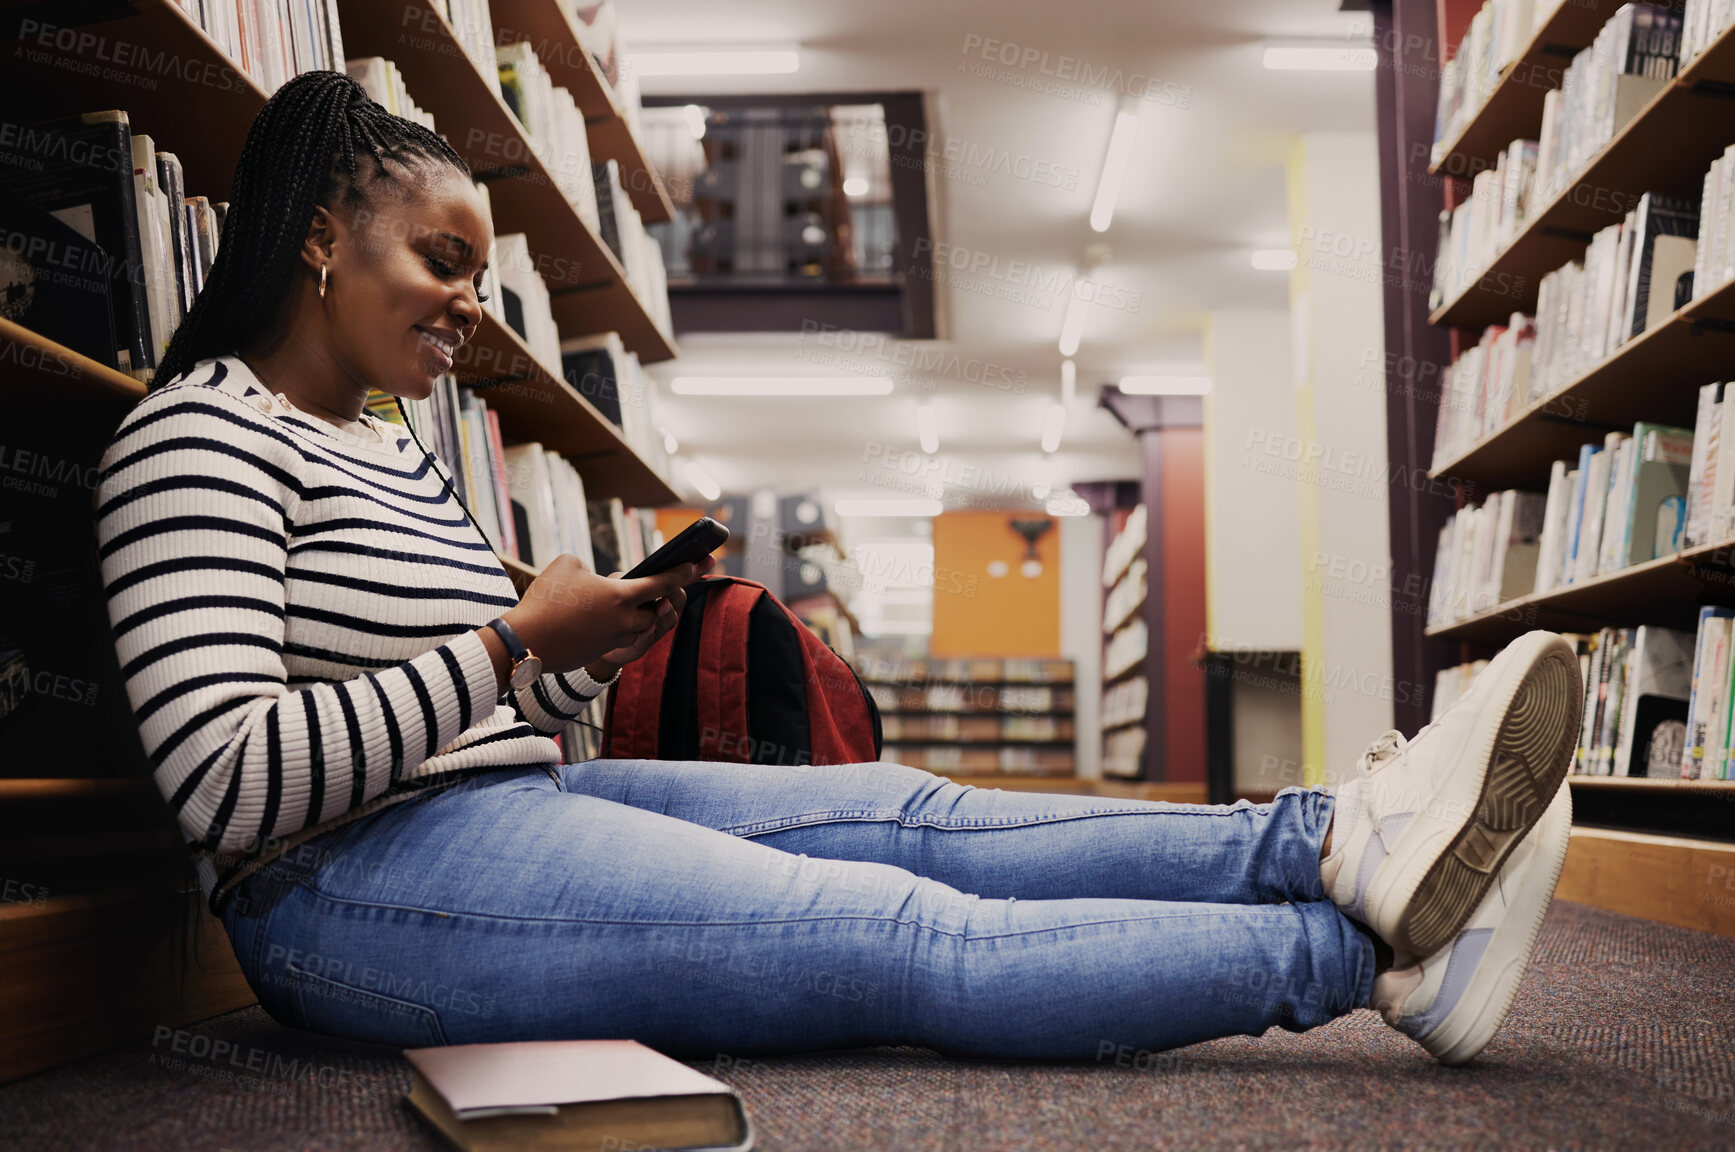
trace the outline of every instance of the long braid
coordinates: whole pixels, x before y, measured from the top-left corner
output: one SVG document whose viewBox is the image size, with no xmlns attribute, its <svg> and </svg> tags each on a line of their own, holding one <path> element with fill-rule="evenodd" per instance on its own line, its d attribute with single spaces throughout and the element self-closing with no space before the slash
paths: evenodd
<svg viewBox="0 0 1735 1152">
<path fill-rule="evenodd" d="M 231 198 L 216 257 L 205 286 L 174 335 L 155 374 L 152 385 L 166 383 L 205 358 L 237 352 L 276 324 L 300 262 L 300 251 L 317 205 L 352 208 L 367 204 L 378 181 L 388 182 L 404 197 L 413 194 L 414 183 L 404 177 L 420 162 L 446 163 L 469 177 L 469 167 L 444 139 L 420 125 L 391 114 L 368 98 L 360 84 L 340 72 L 316 71 L 301 74 L 283 85 L 265 104 L 250 127 L 235 174 Z M 365 154 L 373 164 L 364 172 L 358 162 Z"/>
</svg>

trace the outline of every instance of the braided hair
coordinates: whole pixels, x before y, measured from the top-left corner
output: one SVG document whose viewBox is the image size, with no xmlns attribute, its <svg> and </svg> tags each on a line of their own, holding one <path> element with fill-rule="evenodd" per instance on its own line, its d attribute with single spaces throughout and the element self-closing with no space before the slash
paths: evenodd
<svg viewBox="0 0 1735 1152">
<path fill-rule="evenodd" d="M 359 83 L 339 71 L 310 71 L 289 80 L 266 102 L 249 129 L 236 172 L 218 252 L 205 286 L 174 335 L 155 374 L 153 384 L 167 383 L 203 359 L 237 352 L 278 321 L 317 205 L 357 208 L 369 204 L 377 190 L 390 187 L 404 201 L 414 194 L 416 168 L 431 163 L 446 163 L 469 178 L 469 167 L 444 139 L 420 125 L 391 114 L 369 98 Z"/>
</svg>

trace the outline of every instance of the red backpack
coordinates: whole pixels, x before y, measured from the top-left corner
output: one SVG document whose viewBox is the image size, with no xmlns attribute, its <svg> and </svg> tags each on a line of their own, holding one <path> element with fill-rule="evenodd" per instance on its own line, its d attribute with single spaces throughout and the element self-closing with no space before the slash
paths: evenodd
<svg viewBox="0 0 1735 1152">
<path fill-rule="evenodd" d="M 639 660 L 625 667 L 610 691 L 601 755 L 605 758 L 717 761 L 770 764 L 840 764 L 878 761 L 883 743 L 876 703 L 853 670 L 760 583 L 734 577 L 709 577 L 690 586 L 680 622 Z"/>
</svg>

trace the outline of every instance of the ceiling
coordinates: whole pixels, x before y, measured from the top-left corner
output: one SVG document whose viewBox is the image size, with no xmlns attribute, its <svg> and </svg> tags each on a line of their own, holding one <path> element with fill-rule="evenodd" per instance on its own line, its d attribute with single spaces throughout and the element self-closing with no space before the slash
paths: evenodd
<svg viewBox="0 0 1735 1152">
<path fill-rule="evenodd" d="M 1136 370 L 1200 363 L 1204 318 L 1212 309 L 1286 306 L 1287 277 L 1249 268 L 1248 249 L 1287 246 L 1283 166 L 1299 133 L 1374 130 L 1372 74 L 1268 72 L 1260 64 L 1262 43 L 1274 40 L 1367 39 L 1368 15 L 1336 12 L 1334 0 L 1244 0 L 1215 4 L 937 0 L 630 0 L 619 12 L 626 46 L 799 43 L 800 72 L 768 77 L 643 80 L 646 94 L 689 95 L 921 89 L 930 95 L 936 132 L 936 240 L 1005 265 L 1017 260 L 1066 274 L 1095 263 L 1095 278 L 1125 307 L 1092 306 L 1077 357 L 1078 386 L 1060 451 L 1046 458 L 1037 447 L 1047 406 L 1060 398 L 1062 291 L 1016 296 L 1017 286 L 989 276 L 945 286 L 940 348 L 958 352 L 956 367 L 927 374 L 932 392 L 900 378 L 890 396 L 808 400 L 664 397 L 665 422 L 681 442 L 681 457 L 698 460 L 728 490 L 822 491 L 827 497 L 887 494 L 898 481 L 882 465 L 890 453 L 917 452 L 916 404 L 934 400 L 941 444 L 934 463 L 920 462 L 925 478 L 940 477 L 949 505 L 991 502 L 990 490 L 1062 488 L 1077 481 L 1136 476 L 1136 444 L 1096 402 L 1099 386 Z M 889 356 L 821 346 L 814 336 L 682 336 L 680 359 L 653 369 L 662 380 L 685 374 L 871 372 Z M 1137 142 L 1111 228 L 1095 234 L 1087 222 L 1115 113 L 1118 94 L 1100 86 L 1057 93 L 1039 89 L 1064 55 L 1084 61 L 1093 72 L 1149 75 L 1163 96 L 1143 101 Z M 1026 390 L 986 386 L 971 363 L 1000 366 Z M 1023 178 L 989 156 L 1025 157 L 1045 178 Z M 1036 59 L 1027 68 L 999 63 L 999 55 Z"/>
</svg>

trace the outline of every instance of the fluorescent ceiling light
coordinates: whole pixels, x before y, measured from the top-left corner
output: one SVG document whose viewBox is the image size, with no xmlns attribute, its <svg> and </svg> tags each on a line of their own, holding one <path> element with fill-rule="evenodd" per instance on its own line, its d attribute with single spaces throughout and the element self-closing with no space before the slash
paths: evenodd
<svg viewBox="0 0 1735 1152">
<path fill-rule="evenodd" d="M 860 176 L 852 176 L 845 179 L 842 186 L 845 195 L 854 198 L 864 197 L 868 194 L 870 187 L 868 178 Z"/>
<path fill-rule="evenodd" d="M 911 498 L 845 498 L 834 501 L 834 512 L 841 517 L 931 517 L 939 515 L 943 510 L 943 503 L 937 499 Z"/>
<path fill-rule="evenodd" d="M 1066 408 L 1059 404 L 1051 404 L 1045 419 L 1041 439 L 1042 452 L 1053 454 L 1059 447 L 1066 419 Z"/>
<path fill-rule="evenodd" d="M 1089 515 L 1090 509 L 1088 503 L 1074 493 L 1067 493 L 1051 498 L 1046 502 L 1045 509 L 1049 515 L 1058 517 L 1079 516 Z"/>
<path fill-rule="evenodd" d="M 673 394 L 695 396 L 834 396 L 885 395 L 892 391 L 893 386 L 890 378 L 875 376 L 771 377 L 763 376 L 715 377 L 698 376 L 674 377 L 670 386 Z"/>
<path fill-rule="evenodd" d="M 1136 395 L 1203 395 L 1211 390 L 1211 378 L 1203 375 L 1124 376 L 1119 383 L 1120 390 L 1125 394 Z"/>
<path fill-rule="evenodd" d="M 679 443 L 676 437 L 665 425 L 659 429 L 663 439 L 663 445 L 666 453 L 671 456 L 677 453 L 679 449 Z"/>
<path fill-rule="evenodd" d="M 1076 393 L 1076 365 L 1072 359 L 1065 359 L 1061 366 L 1061 396 L 1063 405 L 1070 405 L 1074 400 Z"/>
<path fill-rule="evenodd" d="M 1286 271 L 1294 269 L 1298 262 L 1297 253 L 1291 249 L 1267 249 L 1251 251 L 1251 267 L 1257 270 L 1277 270 Z"/>
<path fill-rule="evenodd" d="M 1066 358 L 1076 354 L 1081 341 L 1087 307 L 1086 294 L 1094 298 L 1094 284 L 1087 280 L 1074 283 L 1063 320 L 1059 341 L 1059 351 Z"/>
<path fill-rule="evenodd" d="M 715 501 L 721 496 L 721 490 L 715 479 L 701 466 L 696 462 L 688 462 L 684 469 L 685 478 L 706 501 Z"/>
<path fill-rule="evenodd" d="M 1373 47 L 1339 44 L 1306 46 L 1273 46 L 1264 48 L 1262 65 L 1268 70 L 1346 71 L 1373 71 L 1377 66 L 1377 53 Z"/>
<path fill-rule="evenodd" d="M 629 68 L 641 77 L 719 75 L 744 75 L 794 73 L 799 70 L 799 52 L 789 48 L 685 49 L 659 48 L 635 50 L 629 54 Z"/>
<path fill-rule="evenodd" d="M 939 451 L 939 443 L 936 414 L 932 403 L 924 403 L 917 407 L 916 421 L 920 445 L 925 454 L 931 455 Z"/>
<path fill-rule="evenodd" d="M 1110 226 L 1119 192 L 1136 138 L 1138 123 L 1137 111 L 1124 110 L 1117 113 L 1089 222 L 1095 232 L 1106 232 Z"/>
</svg>

